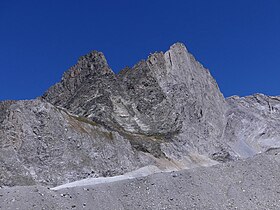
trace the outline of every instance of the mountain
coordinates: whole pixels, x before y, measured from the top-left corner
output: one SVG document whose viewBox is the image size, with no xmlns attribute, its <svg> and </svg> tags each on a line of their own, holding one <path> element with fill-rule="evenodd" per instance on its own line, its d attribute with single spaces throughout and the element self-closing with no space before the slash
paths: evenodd
<svg viewBox="0 0 280 210">
<path fill-rule="evenodd" d="M 33 100 L 0 102 L 0 186 L 10 187 L 39 185 L 52 187 L 90 178 L 96 181 L 121 179 L 130 177 L 129 172 L 153 177 L 153 173 L 177 171 L 205 166 L 202 173 L 209 173 L 217 167 L 221 171 L 222 177 L 230 176 L 231 170 L 222 169 L 233 165 L 239 168 L 241 164 L 249 165 L 256 160 L 266 158 L 268 153 L 280 147 L 280 97 L 273 97 L 260 94 L 244 97 L 233 96 L 225 99 L 209 71 L 193 57 L 182 43 L 176 43 L 165 52 L 154 53 L 131 68 L 128 67 L 116 74 L 110 68 L 103 53 L 95 51 L 79 58 L 77 63 L 63 74 L 61 81 L 52 86 L 41 96 Z M 20 190 L 27 191 L 34 188 L 21 187 Z M 273 161 L 274 166 L 279 168 L 279 161 Z M 162 175 L 164 181 L 170 175 Z M 266 170 L 265 167 L 258 166 L 260 170 Z M 206 180 L 205 175 L 200 177 Z M 205 190 L 202 186 L 201 191 Z"/>
<path fill-rule="evenodd" d="M 164 141 L 165 153 L 168 157 L 175 153 L 181 156 L 191 152 L 200 152 L 204 153 L 215 152 L 216 147 L 220 147 L 225 120 L 226 103 L 209 71 L 203 68 L 186 49 L 184 45 L 176 43 L 166 53 L 154 53 L 145 61 L 141 61 L 133 67 L 124 69 L 117 76 L 108 66 L 103 54 L 95 51 L 79 59 L 78 64 L 69 69 L 63 76 L 62 80 L 47 91 L 42 98 L 56 106 L 62 107 L 73 113 L 103 125 L 113 130 L 123 130 L 127 132 L 158 137 Z M 186 147 L 181 151 L 168 151 L 175 147 Z M 218 144 L 211 148 L 213 144 Z"/>
</svg>

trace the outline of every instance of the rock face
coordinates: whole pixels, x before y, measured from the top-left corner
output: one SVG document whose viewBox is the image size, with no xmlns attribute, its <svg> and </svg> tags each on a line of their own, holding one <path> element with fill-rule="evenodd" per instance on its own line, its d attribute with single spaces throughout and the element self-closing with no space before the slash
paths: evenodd
<svg viewBox="0 0 280 210">
<path fill-rule="evenodd" d="M 231 148 L 240 156 L 245 157 L 250 157 L 258 153 L 263 152 L 272 148 L 280 148 L 280 97 L 272 97 L 266 96 L 262 94 L 254 94 L 256 95 L 241 98 L 237 96 L 234 96 L 227 99 L 230 108 L 227 114 L 227 119 L 228 119 L 225 131 L 225 135 Z"/>
<path fill-rule="evenodd" d="M 94 51 L 80 58 L 77 64 L 64 73 L 62 80 L 53 86 L 42 96 L 36 99 L 27 101 L 8 101 L 0 102 L 0 185 L 10 186 L 19 185 L 31 185 L 38 184 L 54 186 L 89 177 L 98 177 L 119 175 L 149 165 L 154 165 L 163 170 L 176 170 L 201 166 L 209 166 L 224 162 L 250 157 L 273 148 L 279 147 L 280 143 L 279 121 L 280 115 L 280 98 L 261 95 L 257 95 L 241 98 L 236 96 L 225 99 L 221 93 L 216 82 L 210 74 L 187 50 L 182 43 L 173 44 L 167 52 L 154 53 L 131 68 L 126 68 L 116 75 L 109 67 L 103 53 Z"/>
<path fill-rule="evenodd" d="M 103 54 L 95 51 L 79 59 L 78 64 L 69 69 L 64 75 L 61 81 L 49 89 L 42 98 L 55 105 L 63 107 L 73 113 L 102 124 L 114 130 L 123 130 L 129 132 L 162 138 L 164 142 L 161 146 L 165 154 L 169 157 L 177 156 L 182 157 L 192 153 L 211 154 L 224 148 L 222 137 L 225 124 L 226 103 L 215 81 L 207 70 L 188 52 L 183 44 L 178 43 L 171 46 L 167 52 L 153 54 L 145 61 L 141 61 L 131 69 L 127 68 L 115 75 L 108 65 Z"/>
<path fill-rule="evenodd" d="M 7 115 L 0 128 L 1 141 L 0 144 L 0 158 L 1 162 L 0 173 L 0 181 L 1 185 L 11 186 L 16 185 L 31 185 L 37 183 L 54 186 L 60 184 L 88 177 L 111 176 L 133 170 L 145 165 L 153 163 L 153 160 L 140 152 L 134 152 L 128 138 L 134 138 L 128 135 L 125 137 L 116 132 L 108 130 L 99 125 L 84 118 L 71 115 L 66 112 L 38 99 L 29 101 L 19 101 L 12 104 L 6 111 Z M 143 137 L 138 137 L 139 140 L 150 142 L 150 139 Z"/>
</svg>

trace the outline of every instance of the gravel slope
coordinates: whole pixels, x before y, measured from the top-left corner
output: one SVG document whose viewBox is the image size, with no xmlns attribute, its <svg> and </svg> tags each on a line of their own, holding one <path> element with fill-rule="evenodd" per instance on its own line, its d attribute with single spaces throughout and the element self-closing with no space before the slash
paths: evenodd
<svg viewBox="0 0 280 210">
<path fill-rule="evenodd" d="M 0 189 L 0 203 L 1 209 L 105 209 L 212 209 L 280 209 L 280 185 L 279 181 L 280 177 L 279 171 L 280 155 L 280 150 L 275 149 L 245 160 L 240 160 L 210 167 L 202 167 L 174 172 L 164 173 L 159 173 L 148 176 L 108 183 L 70 188 L 54 191 L 44 187 L 37 186 L 4 188 Z"/>
</svg>

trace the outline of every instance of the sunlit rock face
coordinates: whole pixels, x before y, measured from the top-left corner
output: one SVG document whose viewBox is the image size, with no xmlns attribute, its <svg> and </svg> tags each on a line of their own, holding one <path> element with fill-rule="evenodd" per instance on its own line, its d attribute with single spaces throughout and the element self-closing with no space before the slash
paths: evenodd
<svg viewBox="0 0 280 210">
<path fill-rule="evenodd" d="M 51 104 L 38 99 L 37 100 L 21 101 L 15 102 L 6 109 L 7 114 L 0 127 L 0 184 L 8 186 L 19 185 L 30 185 L 38 183 L 54 186 L 60 184 L 89 177 L 112 176 L 127 172 L 149 164 L 153 164 L 154 160 L 143 153 L 134 151 L 128 138 L 132 136 L 122 136 L 118 133 L 107 129 L 82 117 L 74 116 L 63 110 L 59 109 Z M 149 142 L 150 140 L 143 137 L 138 137 L 139 141 Z"/>
<path fill-rule="evenodd" d="M 227 113 L 227 119 L 228 119 L 225 131 L 225 135 L 227 138 L 227 142 L 230 146 L 239 156 L 244 157 L 249 157 L 259 153 L 263 152 L 272 148 L 280 148 L 280 97 L 276 97 L 266 96 L 262 94 L 256 94 L 251 96 L 243 97 L 234 96 L 227 99 L 230 108 Z"/>
</svg>

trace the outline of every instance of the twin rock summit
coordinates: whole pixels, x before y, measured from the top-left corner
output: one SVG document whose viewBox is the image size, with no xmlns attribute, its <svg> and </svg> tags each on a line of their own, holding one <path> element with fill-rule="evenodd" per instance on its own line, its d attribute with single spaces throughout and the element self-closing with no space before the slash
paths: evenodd
<svg viewBox="0 0 280 210">
<path fill-rule="evenodd" d="M 103 54 L 95 51 L 79 58 L 78 62 L 63 74 L 62 79 L 37 99 L 20 101 L 0 101 L 0 187 L 0 207 L 15 209 L 16 204 L 23 209 L 41 209 L 45 204 L 45 209 L 126 209 L 180 209 L 252 209 L 279 209 L 280 192 L 279 179 L 280 159 L 278 154 L 280 145 L 280 97 L 273 97 L 260 94 L 244 97 L 233 96 L 225 99 L 220 91 L 216 82 L 211 75 L 187 50 L 183 44 L 175 43 L 168 51 L 151 54 L 147 59 L 141 61 L 131 68 L 125 68 L 116 75 L 110 68 Z M 76 194 L 80 187 L 67 188 L 69 194 L 74 193 L 73 199 L 46 187 L 55 187 L 87 178 L 110 177 L 124 177 L 132 173 L 139 178 L 96 185 L 89 187 L 94 192 L 81 192 L 83 199 Z M 39 195 L 34 194 L 34 189 L 44 191 L 48 197 L 36 204 Z M 32 195 L 32 201 L 24 203 L 25 196 Z M 147 184 L 154 192 L 145 191 Z M 85 193 L 91 193 L 91 202 Z M 24 195 L 16 192 L 29 192 Z M 153 186 L 148 180 L 154 180 Z M 269 178 L 271 183 L 265 184 Z M 138 189 L 136 186 L 146 186 Z M 109 191 L 106 195 L 104 188 Z M 13 203 L 11 195 L 15 197 Z"/>
</svg>

